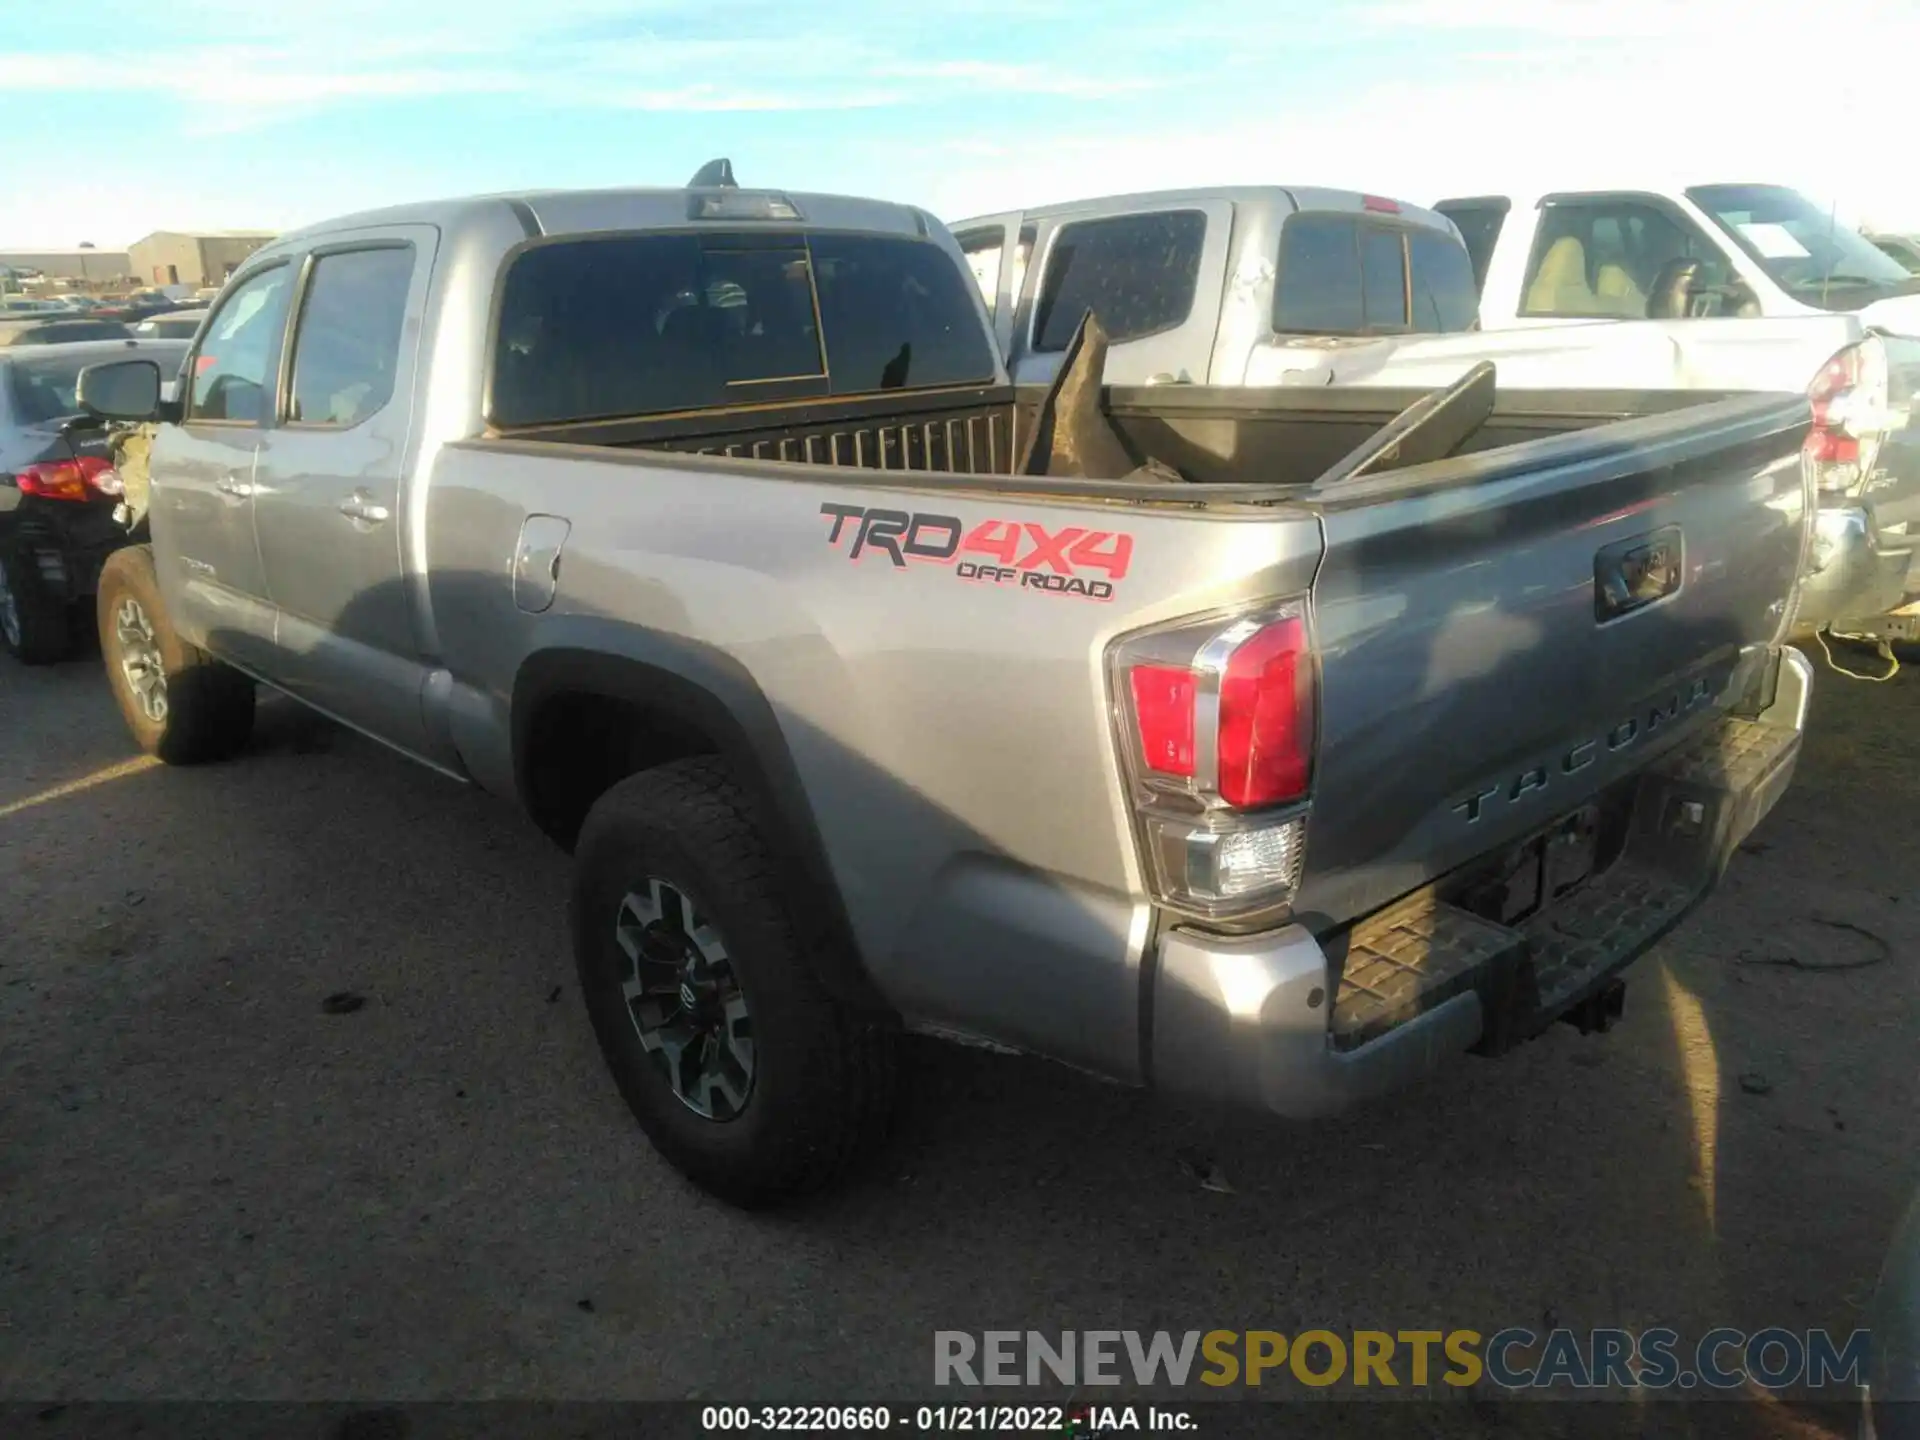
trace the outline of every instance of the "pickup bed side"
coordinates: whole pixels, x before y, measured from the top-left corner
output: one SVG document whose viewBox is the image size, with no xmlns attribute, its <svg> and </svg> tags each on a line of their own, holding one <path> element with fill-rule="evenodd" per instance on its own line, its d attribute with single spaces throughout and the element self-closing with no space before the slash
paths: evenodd
<svg viewBox="0 0 1920 1440">
<path fill-rule="evenodd" d="M 596 785 L 502 752 L 516 721 L 524 742 L 543 725 L 519 714 L 527 683 L 554 650 L 617 657 L 681 674 L 724 702 L 736 720 L 767 707 L 779 733 L 761 732 L 755 766 L 778 775 L 790 762 L 827 855 L 868 975 L 907 1019 L 1056 1055 L 1117 1078 L 1140 1079 L 1140 972 L 1149 916 L 1106 715 L 1105 647 L 1117 634 L 1157 620 L 1308 590 L 1319 557 L 1320 525 L 1304 510 L 1228 508 L 1216 518 L 1166 506 L 1091 507 L 1058 498 L 981 496 L 962 483 L 906 488 L 887 475 L 512 442 L 472 441 L 443 451 L 429 486 L 430 590 L 450 676 L 454 739 L 479 774 L 496 784 L 517 769 L 529 807 L 562 831 Z M 1125 566 L 1023 571 L 1111 586 L 1107 599 L 962 577 L 968 565 L 860 544 L 862 516 L 902 514 L 926 534 L 1012 533 L 1026 552 L 1037 535 L 1105 534 L 1131 549 Z M 562 475 L 569 526 L 557 595 L 538 615 L 518 607 L 503 564 L 527 515 L 554 508 Z"/>
<path fill-rule="evenodd" d="M 1767 680 L 1805 542 L 1800 409 L 1788 398 L 1744 398 L 1609 427 L 1620 442 L 1601 451 L 1575 433 L 1359 482 L 1337 498 L 1269 488 L 1258 504 L 1089 506 L 1058 496 L 981 497 L 969 477 L 926 475 L 913 490 L 881 472 L 809 475 L 786 467 L 524 442 L 476 441 L 447 448 L 430 483 L 431 591 L 453 684 L 454 737 L 481 776 L 518 775 L 524 800 L 560 834 L 600 781 L 528 764 L 527 682 L 555 649 L 699 676 L 734 717 L 774 716 L 778 732 L 742 720 L 770 789 L 794 780 L 796 834 L 817 833 L 867 977 L 910 1024 L 1042 1052 L 1135 1083 L 1153 1070 L 1154 943 L 1167 934 L 1140 869 L 1107 711 L 1106 656 L 1115 639 L 1169 617 L 1237 608 L 1265 596 L 1311 593 L 1319 654 L 1321 746 L 1290 956 L 1309 954 L 1323 983 L 1336 978 L 1318 943 L 1346 944 L 1356 923 L 1483 856 L 1500 854 L 1605 793 L 1620 799 L 1664 752 L 1716 743 L 1722 714 Z M 1042 536 L 1095 528 L 1128 541 L 1130 564 L 1101 601 L 961 579 L 952 564 L 858 547 L 862 517 L 878 513 L 961 535 L 1001 526 Z M 1596 557 L 1666 530 L 1685 535 L 1684 578 L 1676 595 L 1605 625 L 1595 621 Z M 556 463 L 566 466 L 570 536 L 551 608 L 525 614 L 500 563 L 526 516 L 550 504 Z M 1302 1085 L 1222 1097 L 1319 1111 L 1342 1097 Z M 1366 1088 L 1365 1059 L 1396 1079 L 1407 1061 L 1391 1040 L 1374 1057 L 1344 1058 L 1342 1073 Z M 1670 925 L 1711 881 L 1722 855 L 1663 897 Z M 1790 771 L 1794 723 L 1764 757 L 1768 804 Z M 1191 1058 L 1174 1064 L 1163 1025 L 1158 1081 L 1188 1089 Z M 1607 975 L 1630 954 L 1608 951 Z"/>
</svg>

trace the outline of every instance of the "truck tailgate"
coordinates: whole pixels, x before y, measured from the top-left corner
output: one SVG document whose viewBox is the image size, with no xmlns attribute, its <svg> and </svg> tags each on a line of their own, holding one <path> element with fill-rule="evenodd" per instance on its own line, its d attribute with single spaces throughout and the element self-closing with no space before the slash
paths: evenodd
<svg viewBox="0 0 1920 1440">
<path fill-rule="evenodd" d="M 1799 454 L 1810 420 L 1804 398 L 1763 394 L 1732 399 L 1329 486 L 1308 501 L 1321 514 L 1326 550 L 1313 587 L 1315 638 L 1321 654 L 1319 749 L 1297 916 L 1324 933 L 1466 863 L 1535 834 L 1703 726 L 1742 693 L 1785 626 L 1807 540 L 1810 497 Z"/>
</svg>

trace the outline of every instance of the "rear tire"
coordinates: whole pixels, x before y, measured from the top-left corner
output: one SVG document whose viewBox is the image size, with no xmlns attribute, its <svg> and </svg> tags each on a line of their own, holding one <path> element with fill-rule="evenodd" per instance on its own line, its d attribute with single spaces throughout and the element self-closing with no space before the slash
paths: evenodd
<svg viewBox="0 0 1920 1440">
<path fill-rule="evenodd" d="M 0 554 L 0 646 L 26 665 L 46 665 L 65 659 L 72 652 L 68 607 L 46 591 L 29 554 L 22 549 Z"/>
<path fill-rule="evenodd" d="M 572 935 L 582 990 L 601 1050 L 628 1105 L 657 1151 L 698 1185 L 731 1203 L 749 1207 L 768 1205 L 829 1186 L 884 1137 L 896 1081 L 892 1027 L 841 1004 L 817 981 L 747 798 L 721 761 L 699 756 L 640 773 L 614 786 L 594 805 L 579 834 L 571 913 Z"/>
<path fill-rule="evenodd" d="M 162 601 L 150 547 L 142 545 L 120 549 L 106 560 L 97 591 L 97 618 L 101 649 L 111 687 L 126 724 L 142 750 L 172 765 L 196 764 L 228 757 L 246 745 L 253 726 L 255 697 L 253 681 L 178 637 Z"/>
</svg>

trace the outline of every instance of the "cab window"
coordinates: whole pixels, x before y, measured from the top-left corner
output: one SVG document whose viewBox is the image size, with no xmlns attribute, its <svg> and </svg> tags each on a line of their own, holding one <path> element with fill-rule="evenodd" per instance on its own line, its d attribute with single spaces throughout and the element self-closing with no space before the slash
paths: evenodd
<svg viewBox="0 0 1920 1440">
<path fill-rule="evenodd" d="M 998 282 L 1004 247 L 1004 230 L 996 227 L 988 230 L 970 232 L 956 236 L 972 274 L 982 293 L 989 315 L 993 315 L 996 309 Z"/>
<path fill-rule="evenodd" d="M 1308 212 L 1291 216 L 1282 227 L 1272 324 L 1278 334 L 1368 335 L 1406 333 L 1448 333 L 1470 329 L 1477 321 L 1478 302 L 1468 254 L 1450 235 L 1428 228 L 1334 212 Z"/>
<path fill-rule="evenodd" d="M 292 267 L 283 263 L 254 274 L 227 295 L 211 319 L 194 359 L 189 412 L 190 420 L 261 424 L 269 417 L 292 279 Z"/>
<path fill-rule="evenodd" d="M 964 278 L 942 245 L 898 236 L 757 231 L 738 234 L 657 233 L 570 238 L 531 245 L 510 261 L 502 288 L 488 416 L 498 425 L 519 426 L 638 416 L 775 401 L 952 385 L 994 379 L 997 358 Z"/>
<path fill-rule="evenodd" d="M 1071 223 L 1061 226 L 1049 248 L 1045 274 L 1036 302 L 1032 349 L 1038 353 L 1064 351 L 1088 310 L 1095 312 L 1112 343 L 1122 343 L 1177 328 L 1189 318 L 1197 289 L 1207 221 L 1203 212 L 1185 210 L 1125 215 Z"/>
<path fill-rule="evenodd" d="M 1652 202 L 1631 196 L 1548 202 L 1544 207 L 1522 290 L 1521 316 L 1549 318 L 1670 318 L 1661 299 L 1680 267 L 1691 267 L 1695 294 L 1725 283 L 1729 277 L 1723 253 L 1692 224 Z M 1682 305 L 1679 314 L 1694 313 Z"/>
</svg>

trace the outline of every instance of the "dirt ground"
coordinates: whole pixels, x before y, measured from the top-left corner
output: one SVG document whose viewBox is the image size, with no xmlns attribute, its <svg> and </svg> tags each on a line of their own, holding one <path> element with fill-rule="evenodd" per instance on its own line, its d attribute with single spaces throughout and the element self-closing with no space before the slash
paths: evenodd
<svg viewBox="0 0 1920 1440">
<path fill-rule="evenodd" d="M 1920 1178 L 1920 985 L 1919 668 L 1879 687 L 1822 676 L 1798 781 L 1701 912 L 1632 970 L 1625 1021 L 1606 1037 L 1559 1030 L 1499 1063 L 1464 1059 L 1437 1083 L 1340 1120 L 1309 1127 L 1195 1113 L 1033 1061 L 916 1043 L 897 1137 L 871 1176 L 843 1195 L 779 1216 L 739 1215 L 691 1190 L 650 1153 L 604 1075 L 577 1000 L 561 923 L 566 862 L 511 811 L 276 702 L 244 760 L 190 772 L 136 765 L 94 660 L 40 671 L 0 665 L 0 1400 L 810 1399 L 846 1403 L 926 1393 L 936 1329 L 1499 1328 L 1508 1325 L 1855 1328 L 1893 1221 Z M 1641 1408 L 1534 1406 L 1514 1433 L 1734 1433 L 1731 1406 L 1705 1425 L 1656 1400 Z M 1788 1404 L 1742 1413 L 1738 1425 L 1771 1434 L 1845 1434 L 1846 1416 Z"/>
</svg>

